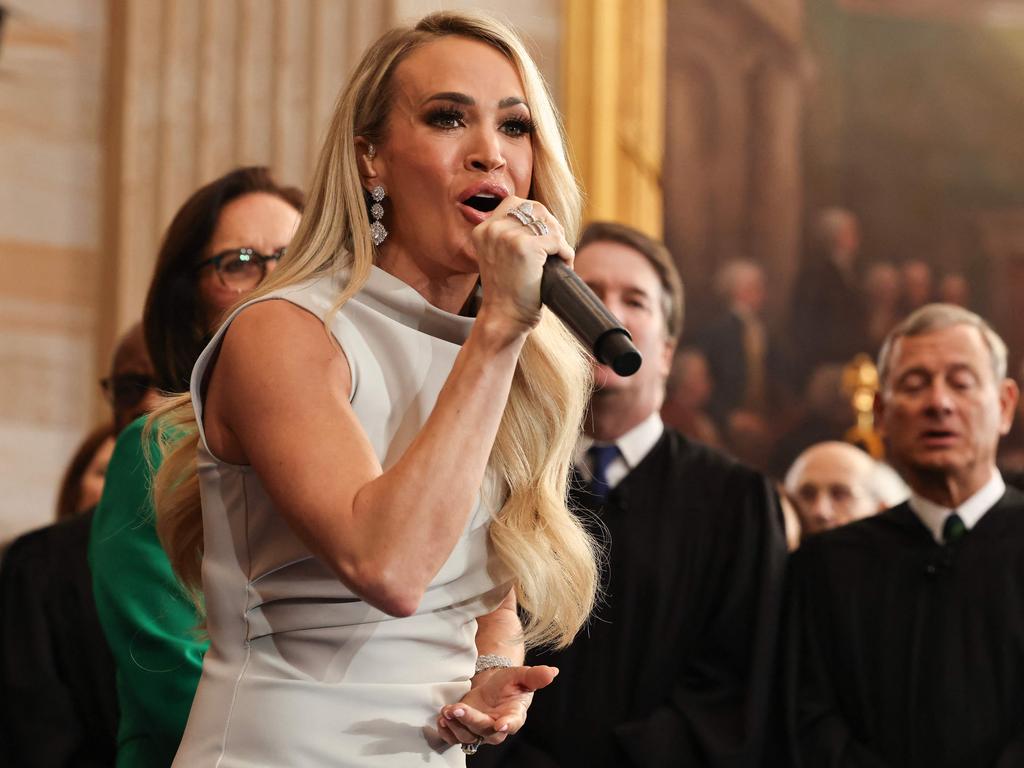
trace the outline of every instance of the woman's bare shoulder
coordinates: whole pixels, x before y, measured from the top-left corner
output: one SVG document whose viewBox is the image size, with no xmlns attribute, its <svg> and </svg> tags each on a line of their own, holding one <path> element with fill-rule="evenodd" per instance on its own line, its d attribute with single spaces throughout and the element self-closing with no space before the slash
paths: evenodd
<svg viewBox="0 0 1024 768">
<path fill-rule="evenodd" d="M 255 386 L 287 396 L 307 396 L 322 388 L 337 392 L 339 383 L 346 394 L 350 388 L 350 369 L 340 345 L 321 319 L 302 307 L 286 300 L 268 299 L 245 307 L 234 319 L 225 333 L 216 363 L 218 370 L 213 376 L 228 380 L 232 392 L 246 391 Z"/>
<path fill-rule="evenodd" d="M 231 357 L 241 356 L 247 369 L 255 360 L 273 359 L 279 364 L 290 360 L 302 363 L 322 362 L 344 356 L 337 340 L 321 318 L 299 305 L 284 299 L 266 299 L 244 308 L 235 318 L 226 332 L 222 344 L 222 356 Z"/>
<path fill-rule="evenodd" d="M 268 299 L 246 307 L 236 316 L 227 330 L 207 378 L 205 421 L 208 441 L 215 454 L 232 463 L 250 463 L 252 458 L 237 437 L 258 427 L 268 429 L 260 434 L 274 434 L 275 424 L 286 426 L 300 423 L 311 414 L 323 414 L 345 406 L 351 390 L 351 374 L 345 354 L 319 317 L 286 300 Z"/>
</svg>

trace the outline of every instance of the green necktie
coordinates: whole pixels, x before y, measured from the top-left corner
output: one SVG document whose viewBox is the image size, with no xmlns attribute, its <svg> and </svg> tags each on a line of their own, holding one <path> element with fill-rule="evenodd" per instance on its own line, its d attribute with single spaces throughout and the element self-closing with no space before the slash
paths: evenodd
<svg viewBox="0 0 1024 768">
<path fill-rule="evenodd" d="M 967 529 L 963 521 L 958 514 L 954 512 L 946 518 L 943 527 L 943 540 L 946 545 L 954 544 L 966 534 Z"/>
</svg>

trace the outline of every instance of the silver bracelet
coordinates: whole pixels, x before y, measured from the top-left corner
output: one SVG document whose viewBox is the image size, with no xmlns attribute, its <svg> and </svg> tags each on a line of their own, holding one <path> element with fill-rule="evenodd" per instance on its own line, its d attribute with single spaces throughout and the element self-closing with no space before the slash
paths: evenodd
<svg viewBox="0 0 1024 768">
<path fill-rule="evenodd" d="M 513 662 L 509 657 L 493 654 L 485 654 L 478 656 L 475 665 L 475 674 L 493 668 L 508 668 L 514 666 Z"/>
</svg>

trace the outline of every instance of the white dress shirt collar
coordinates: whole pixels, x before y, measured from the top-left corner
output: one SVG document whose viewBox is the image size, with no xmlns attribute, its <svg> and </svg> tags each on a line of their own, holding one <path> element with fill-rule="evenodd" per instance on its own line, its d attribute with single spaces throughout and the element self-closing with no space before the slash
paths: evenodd
<svg viewBox="0 0 1024 768">
<path fill-rule="evenodd" d="M 658 412 L 654 412 L 642 422 L 612 442 L 618 447 L 621 455 L 611 462 L 607 470 L 607 478 L 610 489 L 614 487 L 634 468 L 640 463 L 653 448 L 664 431 L 664 425 Z M 596 442 L 585 434 L 580 437 L 574 455 L 574 464 L 584 480 L 588 482 L 592 479 L 591 468 L 587 459 L 587 451 Z"/>
<path fill-rule="evenodd" d="M 943 543 L 943 526 L 948 516 L 955 512 L 959 515 L 967 530 L 971 530 L 983 516 L 1005 494 L 1006 486 L 999 470 L 994 469 L 991 479 L 974 494 L 954 509 L 940 505 L 913 492 L 909 500 L 911 509 L 922 523 L 928 528 L 936 542 Z"/>
</svg>

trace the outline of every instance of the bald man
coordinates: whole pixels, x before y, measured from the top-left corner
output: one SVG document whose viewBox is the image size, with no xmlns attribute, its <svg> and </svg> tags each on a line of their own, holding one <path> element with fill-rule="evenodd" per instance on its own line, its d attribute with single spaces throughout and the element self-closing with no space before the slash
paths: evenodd
<svg viewBox="0 0 1024 768">
<path fill-rule="evenodd" d="M 811 446 L 798 456 L 786 475 L 784 484 L 786 495 L 793 504 L 800 522 L 801 537 L 842 525 L 871 515 L 905 500 L 909 493 L 899 477 L 888 466 L 876 461 L 861 450 L 847 443 L 828 441 Z"/>
</svg>

